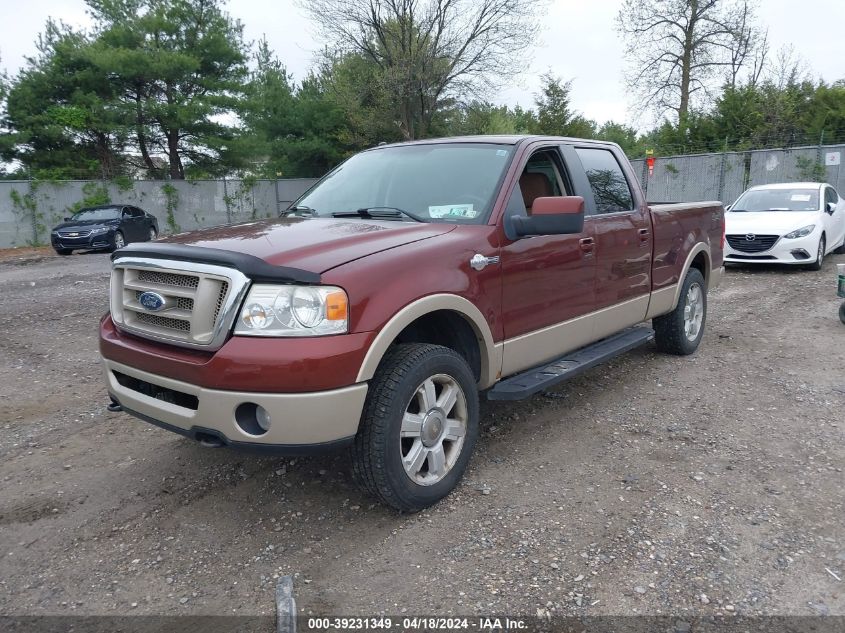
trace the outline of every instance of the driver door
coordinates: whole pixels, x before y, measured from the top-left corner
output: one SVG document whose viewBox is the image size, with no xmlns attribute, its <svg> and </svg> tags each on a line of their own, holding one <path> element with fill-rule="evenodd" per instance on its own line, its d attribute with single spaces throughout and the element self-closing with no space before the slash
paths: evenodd
<svg viewBox="0 0 845 633">
<path fill-rule="evenodd" d="M 593 236 L 586 223 L 583 234 L 532 236 L 511 241 L 505 238 L 501 252 L 503 284 L 502 315 L 505 339 L 503 349 L 503 375 L 508 375 L 543 363 L 589 342 L 592 338 L 592 320 L 580 318 L 593 310 L 595 303 L 595 262 Z M 572 181 L 559 146 L 538 146 L 523 164 L 520 178 L 513 184 L 505 215 L 530 215 L 533 202 L 537 197 L 584 195 L 583 187 Z"/>
</svg>

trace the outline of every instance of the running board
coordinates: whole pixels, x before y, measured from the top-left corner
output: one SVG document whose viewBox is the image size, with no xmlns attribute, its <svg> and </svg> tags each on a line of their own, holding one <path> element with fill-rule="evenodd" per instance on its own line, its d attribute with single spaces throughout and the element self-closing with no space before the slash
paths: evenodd
<svg viewBox="0 0 845 633">
<path fill-rule="evenodd" d="M 654 330 L 646 327 L 632 327 L 568 354 L 546 365 L 526 371 L 499 382 L 487 392 L 487 400 L 517 400 L 522 399 L 576 376 L 608 360 L 627 352 L 648 342 L 654 338 Z"/>
</svg>

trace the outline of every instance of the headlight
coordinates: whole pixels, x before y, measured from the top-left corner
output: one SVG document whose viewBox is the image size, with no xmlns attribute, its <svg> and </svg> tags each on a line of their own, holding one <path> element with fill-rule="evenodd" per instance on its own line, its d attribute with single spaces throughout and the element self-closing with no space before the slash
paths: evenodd
<svg viewBox="0 0 845 633">
<path fill-rule="evenodd" d="M 794 239 L 804 237 L 810 234 L 814 229 L 816 225 L 807 225 L 807 226 L 800 228 L 789 233 L 784 236 L 784 238 L 789 239 Z"/>
<path fill-rule="evenodd" d="M 348 327 L 348 299 L 345 291 L 340 288 L 331 286 L 255 285 L 251 289 L 243 305 L 235 329 L 235 335 L 283 337 L 318 336 L 347 333 Z"/>
<path fill-rule="evenodd" d="M 111 227 L 104 226 L 93 228 L 91 234 L 93 235 L 97 235 L 105 233 L 109 231 Z"/>
</svg>

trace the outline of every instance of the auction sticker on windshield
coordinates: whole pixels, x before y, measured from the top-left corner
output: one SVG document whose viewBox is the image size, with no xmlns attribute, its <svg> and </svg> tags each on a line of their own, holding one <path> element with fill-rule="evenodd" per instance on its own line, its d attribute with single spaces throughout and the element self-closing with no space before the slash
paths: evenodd
<svg viewBox="0 0 845 633">
<path fill-rule="evenodd" d="M 471 219 L 476 217 L 477 213 L 474 209 L 473 204 L 458 204 L 454 205 L 436 205 L 428 207 L 429 216 L 434 219 L 450 218 L 464 218 Z"/>
</svg>

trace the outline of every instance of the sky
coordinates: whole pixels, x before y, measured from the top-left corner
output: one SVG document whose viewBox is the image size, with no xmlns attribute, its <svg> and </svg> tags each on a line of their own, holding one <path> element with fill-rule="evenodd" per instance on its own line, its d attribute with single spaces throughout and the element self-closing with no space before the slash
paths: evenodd
<svg viewBox="0 0 845 633">
<path fill-rule="evenodd" d="M 610 120 L 635 124 L 623 77 L 625 66 L 623 45 L 615 29 L 615 18 L 622 0 L 551 0 L 545 15 L 541 16 L 542 29 L 535 47 L 529 54 L 528 70 L 495 95 L 486 95 L 494 103 L 531 107 L 543 73 L 549 71 L 565 80 L 572 80 L 572 106 L 581 114 L 600 123 Z M 769 40 L 774 50 L 790 44 L 806 63 L 814 77 L 832 81 L 845 77 L 845 0 L 758 0 L 758 22 L 769 29 Z M 246 40 L 256 40 L 265 35 L 273 50 L 297 80 L 305 76 L 324 44 L 293 0 L 228 0 L 229 14 L 243 22 Z M 0 21 L 0 66 L 13 76 L 24 63 L 25 57 L 35 54 L 34 41 L 49 16 L 77 27 L 91 26 L 83 0 L 29 0 L 15 6 L 14 15 Z M 0 0 L 0 4 L 11 4 L 12 0 Z"/>
</svg>

